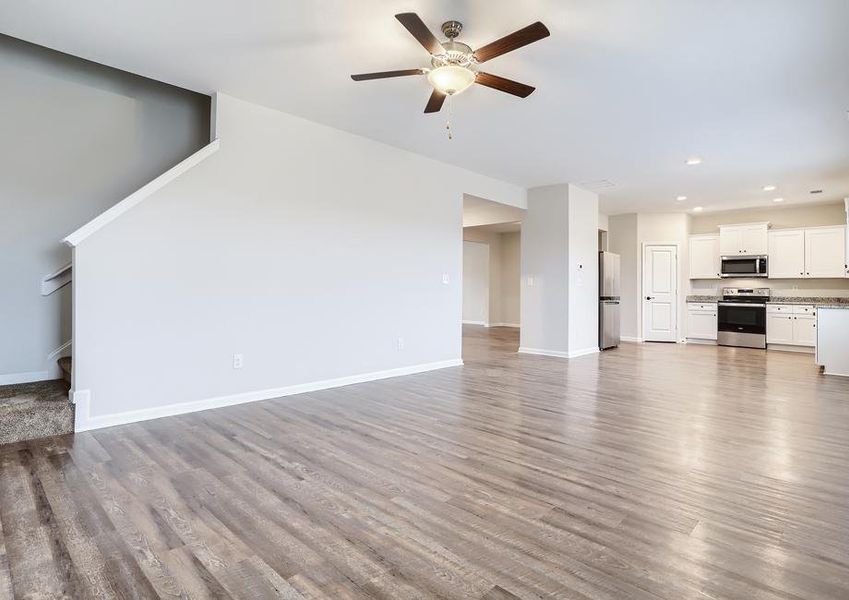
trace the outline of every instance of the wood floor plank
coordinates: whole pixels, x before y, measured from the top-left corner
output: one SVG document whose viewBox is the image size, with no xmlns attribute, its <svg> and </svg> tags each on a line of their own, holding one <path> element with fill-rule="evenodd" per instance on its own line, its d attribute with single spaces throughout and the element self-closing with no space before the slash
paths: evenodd
<svg viewBox="0 0 849 600">
<path fill-rule="evenodd" d="M 769 600 L 847 599 L 849 591 L 849 380 L 820 376 L 809 355 L 693 345 L 631 344 L 598 355 L 569 360 L 517 354 L 516 329 L 464 327 L 465 366 L 45 440 L 0 446 L 0 598 L 108 598 L 335 599 L 396 598 L 499 600 L 538 598 L 667 600 L 734 598 Z"/>
</svg>

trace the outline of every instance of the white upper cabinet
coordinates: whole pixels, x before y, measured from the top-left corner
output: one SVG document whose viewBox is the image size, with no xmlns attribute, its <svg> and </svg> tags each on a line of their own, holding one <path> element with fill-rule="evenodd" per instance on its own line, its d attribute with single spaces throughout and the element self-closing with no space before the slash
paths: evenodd
<svg viewBox="0 0 849 600">
<path fill-rule="evenodd" d="M 719 246 L 720 240 L 718 235 L 695 235 L 690 237 L 689 242 L 689 279 L 716 279 L 720 278 L 720 251 Z"/>
<path fill-rule="evenodd" d="M 760 255 L 765 255 L 768 251 L 768 223 L 756 224 L 743 226 L 742 237 L 742 246 L 743 254 Z"/>
<path fill-rule="evenodd" d="M 774 230 L 769 232 L 769 278 L 841 278 L 845 276 L 845 248 L 846 228 L 842 225 L 801 229 Z"/>
<path fill-rule="evenodd" d="M 845 276 L 846 265 L 846 226 L 841 226 L 809 228 L 805 230 L 805 277 L 814 278 L 841 278 Z"/>
<path fill-rule="evenodd" d="M 805 278 L 805 231 L 801 229 L 771 230 L 768 235 L 769 240 L 768 249 L 768 278 Z"/>
<path fill-rule="evenodd" d="M 729 256 L 741 253 L 742 247 L 742 230 L 737 226 L 720 226 L 720 254 L 723 256 Z"/>
<path fill-rule="evenodd" d="M 754 224 L 726 225 L 720 226 L 720 252 L 722 256 L 745 255 L 765 255 L 768 251 L 768 223 L 752 223 Z"/>
</svg>

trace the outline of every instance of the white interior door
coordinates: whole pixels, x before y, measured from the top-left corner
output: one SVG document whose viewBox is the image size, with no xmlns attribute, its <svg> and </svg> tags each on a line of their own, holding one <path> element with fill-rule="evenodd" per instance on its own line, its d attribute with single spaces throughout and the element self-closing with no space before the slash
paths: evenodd
<svg viewBox="0 0 849 600">
<path fill-rule="evenodd" d="M 672 342 L 677 341 L 677 294 L 678 286 L 677 247 L 673 245 L 646 245 L 644 249 L 643 268 L 642 303 L 643 337 L 644 341 L 663 341 Z"/>
<path fill-rule="evenodd" d="M 483 243 L 463 241 L 463 313 L 462 318 L 464 323 L 484 325 L 489 325 L 489 244 Z"/>
</svg>

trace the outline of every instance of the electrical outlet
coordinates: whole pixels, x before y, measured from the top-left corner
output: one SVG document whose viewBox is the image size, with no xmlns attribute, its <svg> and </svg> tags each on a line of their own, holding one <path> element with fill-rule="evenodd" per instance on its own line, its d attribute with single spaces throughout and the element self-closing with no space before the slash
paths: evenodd
<svg viewBox="0 0 849 600">
<path fill-rule="evenodd" d="M 443 274 L 442 277 L 442 282 L 444 285 L 448 285 L 450 283 L 450 279 L 448 274 Z"/>
<path fill-rule="evenodd" d="M 233 356 L 233 369 L 241 369 L 243 365 L 243 355 L 240 353 L 235 353 Z"/>
<path fill-rule="evenodd" d="M 396 341 L 396 347 L 398 351 L 402 351 L 405 347 L 405 343 L 403 338 L 402 337 L 398 337 Z"/>
<path fill-rule="evenodd" d="M 532 276 L 528 276 L 527 279 L 527 285 L 530 287 L 534 286 L 534 279 Z"/>
</svg>

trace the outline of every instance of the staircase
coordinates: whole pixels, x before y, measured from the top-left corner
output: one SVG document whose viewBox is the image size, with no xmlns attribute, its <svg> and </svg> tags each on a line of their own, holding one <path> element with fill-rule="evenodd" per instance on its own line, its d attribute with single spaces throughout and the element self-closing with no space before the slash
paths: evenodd
<svg viewBox="0 0 849 600">
<path fill-rule="evenodd" d="M 45 437 L 72 433 L 74 429 L 74 407 L 67 396 L 70 385 L 71 357 L 64 357 L 57 361 L 65 379 L 60 379 L 30 383 L 0 386 L 0 444 L 4 444 Z"/>
<path fill-rule="evenodd" d="M 62 373 L 63 380 L 66 381 L 69 386 L 71 385 L 72 359 L 71 357 L 62 357 L 57 361 Z"/>
</svg>

